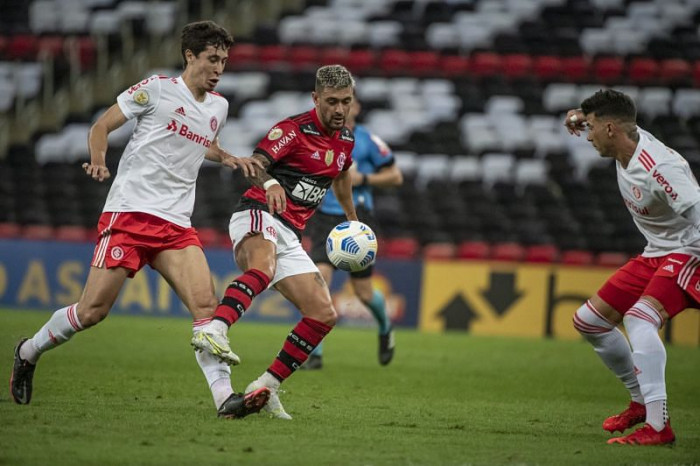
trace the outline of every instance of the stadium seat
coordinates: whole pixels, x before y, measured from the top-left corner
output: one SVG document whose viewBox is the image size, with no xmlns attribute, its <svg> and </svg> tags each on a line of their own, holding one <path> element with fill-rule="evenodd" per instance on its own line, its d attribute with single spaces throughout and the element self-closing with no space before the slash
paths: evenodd
<svg viewBox="0 0 700 466">
<path fill-rule="evenodd" d="M 670 86 L 688 86 L 692 84 L 691 67 L 686 60 L 678 59 L 665 59 L 660 62 L 659 80 L 665 85 Z"/>
<path fill-rule="evenodd" d="M 23 239 L 36 240 L 52 240 L 55 238 L 55 234 L 54 230 L 51 226 L 43 224 L 32 224 L 26 226 L 22 228 L 21 236 Z"/>
<path fill-rule="evenodd" d="M 592 253 L 588 251 L 584 250 L 568 250 L 561 253 L 561 263 L 569 265 L 591 265 L 594 261 L 594 257 Z"/>
<path fill-rule="evenodd" d="M 449 260 L 454 258 L 456 250 L 454 243 L 446 243 L 442 242 L 440 243 L 429 243 L 424 246 L 422 251 L 424 259 L 435 260 Z"/>
<path fill-rule="evenodd" d="M 229 49 L 229 58 L 226 67 L 228 69 L 246 69 L 255 68 L 258 63 L 260 52 L 258 45 L 244 43 L 242 44 L 236 43 Z"/>
<path fill-rule="evenodd" d="M 491 246 L 486 241 L 464 241 L 459 244 L 456 251 L 456 258 L 463 259 L 486 260 L 490 258 Z"/>
<path fill-rule="evenodd" d="M 411 58 L 411 56 L 405 51 L 398 49 L 387 49 L 382 52 L 378 61 L 380 69 L 385 76 L 392 76 L 403 75 L 408 68 Z"/>
<path fill-rule="evenodd" d="M 310 70 L 315 71 L 318 65 L 319 59 L 319 52 L 317 47 L 305 46 L 298 46 L 290 48 L 288 55 L 288 59 L 294 70 Z"/>
<path fill-rule="evenodd" d="M 355 74 L 360 74 L 368 73 L 374 70 L 376 57 L 373 51 L 366 49 L 361 49 L 357 50 L 351 50 L 348 54 L 346 62 L 346 66 Z"/>
<path fill-rule="evenodd" d="M 559 257 L 559 250 L 555 245 L 549 244 L 543 244 L 539 245 L 532 245 L 527 247 L 525 251 L 525 261 L 536 263 L 553 263 L 558 261 Z"/>
<path fill-rule="evenodd" d="M 583 57 L 567 57 L 562 59 L 562 74 L 568 81 L 577 82 L 582 82 L 588 80 L 590 75 L 590 64 L 587 58 Z"/>
<path fill-rule="evenodd" d="M 647 85 L 655 83 L 658 79 L 659 73 L 659 65 L 655 59 L 644 57 L 637 57 L 630 61 L 627 72 L 629 80 L 633 83 L 639 85 Z"/>
<path fill-rule="evenodd" d="M 603 57 L 598 59 L 593 63 L 592 68 L 593 74 L 596 81 L 608 85 L 617 84 L 621 82 L 625 67 L 623 60 L 619 57 Z"/>
<path fill-rule="evenodd" d="M 37 36 L 29 35 L 16 35 L 9 39 L 5 54 L 11 60 L 22 60 L 26 61 L 35 59 L 37 54 L 39 44 L 39 40 Z"/>
<path fill-rule="evenodd" d="M 627 262 L 629 258 L 627 254 L 619 252 L 614 252 L 602 252 L 597 255 L 595 259 L 595 265 L 609 267 L 619 267 L 623 265 Z"/>
<path fill-rule="evenodd" d="M 561 77 L 563 66 L 561 59 L 559 57 L 551 56 L 539 56 L 534 58 L 532 66 L 533 66 L 533 71 L 536 76 L 543 81 L 553 81 Z"/>
<path fill-rule="evenodd" d="M 525 249 L 520 244 L 509 242 L 507 243 L 498 243 L 493 245 L 491 259 L 499 261 L 520 261 L 524 259 L 525 255 Z"/>
<path fill-rule="evenodd" d="M 505 76 L 512 79 L 531 75 L 533 64 L 533 60 L 528 55 L 522 54 L 516 54 L 514 55 L 507 55 L 503 57 L 502 64 L 503 71 Z"/>
<path fill-rule="evenodd" d="M 441 58 L 439 67 L 443 76 L 457 78 L 466 75 L 470 68 L 470 62 L 468 57 L 459 55 L 446 55 Z M 698 81 L 700 81 L 700 70 L 698 73 Z"/>
<path fill-rule="evenodd" d="M 440 56 L 436 53 L 432 51 L 417 51 L 411 53 L 409 57 L 408 68 L 411 75 L 416 76 L 434 76 L 438 74 L 440 69 Z"/>
<path fill-rule="evenodd" d="M 19 237 L 21 233 L 21 229 L 20 226 L 14 223 L 0 223 L 0 238 L 4 238 L 8 239 L 15 238 Z"/>
<path fill-rule="evenodd" d="M 383 243 L 380 247 L 380 254 L 384 257 L 390 259 L 413 259 L 417 258 L 420 251 L 420 246 L 417 240 L 410 237 L 404 238 L 391 238 L 385 239 Z"/>
<path fill-rule="evenodd" d="M 503 69 L 503 61 L 500 56 L 494 53 L 482 52 L 472 55 L 470 70 L 476 77 L 483 77 L 492 76 L 501 73 Z"/>
</svg>

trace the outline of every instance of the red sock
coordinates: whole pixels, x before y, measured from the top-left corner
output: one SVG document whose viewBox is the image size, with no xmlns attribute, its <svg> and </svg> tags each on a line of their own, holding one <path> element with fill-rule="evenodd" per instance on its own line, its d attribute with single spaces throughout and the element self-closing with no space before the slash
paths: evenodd
<svg viewBox="0 0 700 466">
<path fill-rule="evenodd" d="M 227 288 L 221 303 L 217 307 L 213 318 L 219 319 L 225 322 L 230 326 L 239 319 L 250 305 L 253 298 L 266 289 L 271 280 L 267 275 L 256 269 L 250 269 L 232 281 Z"/>
<path fill-rule="evenodd" d="M 267 371 L 281 382 L 287 378 L 307 360 L 310 354 L 314 349 L 332 329 L 332 327 L 314 319 L 304 317 L 289 334 L 281 350 Z"/>
</svg>

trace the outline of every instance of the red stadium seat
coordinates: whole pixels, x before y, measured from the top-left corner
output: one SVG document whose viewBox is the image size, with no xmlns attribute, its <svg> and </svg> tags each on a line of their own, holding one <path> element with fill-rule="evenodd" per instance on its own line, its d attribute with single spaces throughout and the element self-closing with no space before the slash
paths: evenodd
<svg viewBox="0 0 700 466">
<path fill-rule="evenodd" d="M 61 241 L 80 242 L 84 242 L 88 240 L 88 234 L 84 228 L 79 226 L 61 226 L 56 228 L 55 233 L 55 239 Z"/>
<path fill-rule="evenodd" d="M 457 246 L 456 257 L 460 259 L 469 259 L 486 260 L 490 258 L 491 250 L 489 243 L 481 241 L 464 241 Z"/>
<path fill-rule="evenodd" d="M 288 48 L 283 45 L 270 45 L 259 48 L 259 57 L 260 65 L 264 67 L 267 66 L 277 66 L 288 62 Z"/>
<path fill-rule="evenodd" d="M 593 264 L 594 260 L 594 256 L 591 252 L 583 250 L 567 250 L 562 253 L 561 258 L 561 263 L 569 265 L 589 265 Z"/>
<path fill-rule="evenodd" d="M 413 259 L 419 257 L 420 247 L 418 241 L 412 238 L 392 238 L 390 239 L 385 239 L 379 248 L 379 253 L 382 257 L 390 259 Z"/>
<path fill-rule="evenodd" d="M 219 247 L 221 244 L 221 234 L 218 230 L 214 228 L 203 227 L 201 228 L 197 228 L 197 234 L 201 242 L 204 247 Z"/>
<path fill-rule="evenodd" d="M 504 74 L 510 78 L 518 78 L 528 76 L 532 73 L 533 61 L 530 56 L 523 54 L 516 54 L 512 55 L 507 55 L 503 57 L 502 64 Z"/>
<path fill-rule="evenodd" d="M 251 69 L 257 67 L 260 51 L 259 47 L 254 44 L 234 44 L 229 51 L 229 56 L 227 64 L 227 69 Z"/>
<path fill-rule="evenodd" d="M 6 50 L 6 55 L 8 59 L 15 60 L 34 60 L 36 56 L 38 48 L 38 39 L 36 36 L 28 35 L 17 35 L 10 38 Z"/>
<path fill-rule="evenodd" d="M 656 60 L 650 58 L 638 57 L 631 60 L 628 66 L 628 77 L 632 84 L 640 85 L 641 84 L 652 84 L 657 81 L 659 73 L 659 65 Z"/>
<path fill-rule="evenodd" d="M 47 225 L 26 225 L 22 230 L 21 236 L 23 239 L 36 240 L 53 240 L 55 237 L 54 230 L 51 226 Z"/>
<path fill-rule="evenodd" d="M 692 71 L 693 81 L 693 85 L 696 87 L 700 87 L 700 61 L 696 61 L 693 66 Z"/>
<path fill-rule="evenodd" d="M 576 82 L 581 82 L 587 80 L 590 75 L 590 64 L 587 58 L 583 57 L 567 57 L 562 59 L 562 74 L 567 81 Z"/>
<path fill-rule="evenodd" d="M 20 236 L 21 230 L 18 224 L 11 223 L 0 223 L 0 238 L 15 238 Z"/>
<path fill-rule="evenodd" d="M 619 252 L 602 252 L 597 255 L 595 260 L 595 264 L 600 266 L 613 267 L 619 267 L 623 265 L 627 262 L 629 258 L 626 254 Z"/>
<path fill-rule="evenodd" d="M 458 77 L 466 75 L 470 68 L 470 62 L 468 57 L 459 55 L 450 55 L 441 57 L 439 66 L 443 76 L 448 77 Z"/>
<path fill-rule="evenodd" d="M 318 48 L 309 46 L 296 46 L 290 48 L 288 55 L 288 60 L 291 62 L 293 69 L 297 70 L 312 69 L 316 69 L 320 57 Z"/>
<path fill-rule="evenodd" d="M 474 75 L 479 76 L 492 76 L 501 73 L 503 64 L 501 57 L 498 54 L 485 52 L 473 54 L 471 61 L 471 70 Z"/>
<path fill-rule="evenodd" d="M 95 64 L 96 58 L 96 45 L 94 41 L 91 37 L 80 37 L 77 44 L 78 51 L 81 67 L 84 70 L 88 70 L 93 68 Z"/>
<path fill-rule="evenodd" d="M 527 262 L 540 263 L 553 263 L 558 261 L 559 257 L 559 251 L 556 246 L 549 244 L 544 244 L 542 245 L 533 245 L 526 248 L 525 253 L 525 259 Z"/>
<path fill-rule="evenodd" d="M 440 67 L 440 58 L 439 54 L 433 51 L 418 51 L 410 54 L 410 59 L 408 65 L 411 75 L 416 76 L 433 76 L 439 73 Z"/>
<path fill-rule="evenodd" d="M 499 261 L 521 261 L 525 256 L 525 250 L 520 244 L 516 243 L 498 243 L 493 246 L 492 251 L 492 259 Z"/>
<path fill-rule="evenodd" d="M 338 64 L 347 65 L 348 58 L 349 54 L 348 49 L 340 47 L 329 47 L 321 50 L 319 56 L 319 65 Z M 352 69 L 349 71 L 354 72 Z"/>
<path fill-rule="evenodd" d="M 61 56 L 65 53 L 64 46 L 64 41 L 63 37 L 59 36 L 47 36 L 39 39 L 38 48 L 39 54 L 47 56 L 55 59 L 56 58 Z"/>
<path fill-rule="evenodd" d="M 692 70 L 690 65 L 687 61 L 680 59 L 667 59 L 661 61 L 659 76 L 661 83 L 665 85 L 691 85 L 692 77 Z"/>
<path fill-rule="evenodd" d="M 544 81 L 554 81 L 559 79 L 562 75 L 563 64 L 560 58 L 555 56 L 541 56 L 535 58 L 533 64 L 533 73 L 539 78 Z"/>
<path fill-rule="evenodd" d="M 360 49 L 358 50 L 353 50 L 348 53 L 346 64 L 347 68 L 354 74 L 361 74 L 373 71 L 375 69 L 376 61 L 376 57 L 373 51 L 366 49 Z"/>
<path fill-rule="evenodd" d="M 423 259 L 442 260 L 449 260 L 455 258 L 456 249 L 454 243 L 430 243 L 425 245 L 423 249 Z"/>
<path fill-rule="evenodd" d="M 595 60 L 592 67 L 594 76 L 596 81 L 605 84 L 616 84 L 621 82 L 625 68 L 625 65 L 623 59 L 619 57 L 602 57 Z"/>
<path fill-rule="evenodd" d="M 410 55 L 405 51 L 397 49 L 387 49 L 382 52 L 379 59 L 379 68 L 385 75 L 394 76 L 403 74 L 407 70 L 410 60 Z"/>
</svg>

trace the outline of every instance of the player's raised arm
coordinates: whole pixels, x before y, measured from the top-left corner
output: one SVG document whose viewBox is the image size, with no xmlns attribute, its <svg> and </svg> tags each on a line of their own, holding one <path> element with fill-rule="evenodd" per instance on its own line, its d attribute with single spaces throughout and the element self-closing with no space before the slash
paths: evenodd
<svg viewBox="0 0 700 466">
<path fill-rule="evenodd" d="M 332 181 L 332 186 L 334 193 L 348 220 L 358 220 L 358 219 L 353 201 L 352 192 L 352 176 L 349 170 L 344 170 Z"/>
<path fill-rule="evenodd" d="M 127 120 L 118 104 L 113 104 L 107 111 L 103 113 L 91 127 L 88 137 L 88 145 L 90 156 L 90 163 L 84 163 L 82 166 L 86 173 L 94 179 L 101 182 L 107 179 L 111 176 L 106 166 L 106 153 L 108 145 L 108 137 L 109 133 L 122 126 Z"/>
<path fill-rule="evenodd" d="M 233 169 L 240 169 L 243 173 L 245 177 L 249 178 L 255 174 L 258 169 L 264 170 L 265 168 L 261 162 L 253 157 L 245 158 L 240 158 L 232 155 L 219 146 L 218 137 L 211 145 L 205 154 L 205 158 L 208 160 L 218 162 Z"/>
</svg>

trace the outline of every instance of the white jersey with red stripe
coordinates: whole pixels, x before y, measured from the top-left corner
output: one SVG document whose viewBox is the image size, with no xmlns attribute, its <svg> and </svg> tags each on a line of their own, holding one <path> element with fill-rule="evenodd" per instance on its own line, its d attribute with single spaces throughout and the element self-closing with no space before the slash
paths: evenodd
<svg viewBox="0 0 700 466">
<path fill-rule="evenodd" d="M 225 122 L 228 110 L 228 101 L 217 93 L 206 93 L 204 101 L 197 101 L 181 77 L 173 78 L 154 75 L 131 87 L 118 96 L 117 104 L 127 119 L 137 118 L 137 124 L 119 163 L 117 175 L 112 185 L 104 207 L 103 212 L 145 212 L 183 227 L 191 227 L 190 218 L 194 207 L 196 179 L 205 154 Z"/>
<path fill-rule="evenodd" d="M 691 222 L 681 215 L 700 200 L 700 189 L 687 161 L 676 151 L 664 145 L 648 132 L 638 127 L 640 139 L 634 153 L 626 169 L 617 161 L 617 176 L 619 188 L 625 203 L 641 233 L 646 237 L 647 245 L 642 255 L 646 257 L 658 257 L 673 253 L 682 253 L 700 257 L 700 233 Z"/>
</svg>

